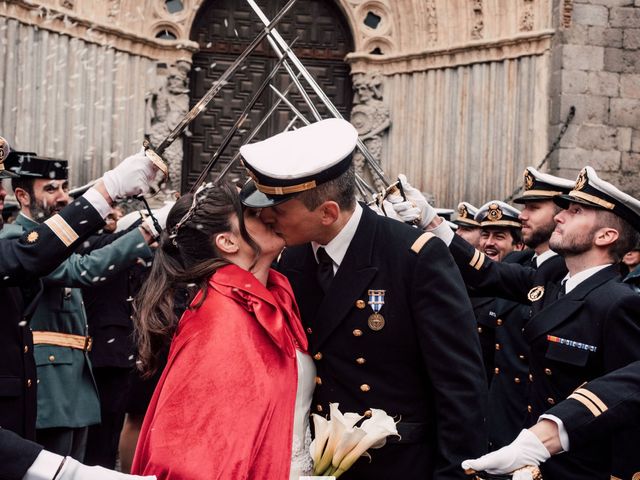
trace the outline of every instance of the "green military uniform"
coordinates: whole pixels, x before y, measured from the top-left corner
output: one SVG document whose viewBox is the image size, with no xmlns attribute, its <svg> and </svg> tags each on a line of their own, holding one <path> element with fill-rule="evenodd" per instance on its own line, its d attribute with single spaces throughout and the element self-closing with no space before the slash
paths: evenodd
<svg viewBox="0 0 640 480">
<path fill-rule="evenodd" d="M 151 252 L 140 232 L 136 229 L 103 248 L 86 255 L 74 254 L 49 275 L 43 278 L 44 290 L 31 321 L 31 328 L 34 333 L 35 355 L 38 379 L 36 429 L 60 427 L 75 428 L 100 423 L 100 411 L 98 395 L 86 350 L 90 349 L 90 340 L 87 334 L 87 321 L 79 287 L 106 281 L 118 272 L 130 267 L 138 258 L 147 259 L 151 257 Z M 29 231 L 39 225 L 21 213 L 16 221 L 16 226 L 1 231 L 0 238 L 20 237 L 24 230 Z"/>
</svg>

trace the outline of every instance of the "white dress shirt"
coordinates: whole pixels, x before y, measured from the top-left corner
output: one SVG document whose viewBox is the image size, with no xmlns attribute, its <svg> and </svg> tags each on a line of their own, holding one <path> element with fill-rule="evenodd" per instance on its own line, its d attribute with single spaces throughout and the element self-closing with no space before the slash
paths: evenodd
<svg viewBox="0 0 640 480">
<path fill-rule="evenodd" d="M 332 260 L 333 264 L 333 271 L 335 275 L 346 254 L 349 246 L 355 234 L 363 212 L 362 206 L 357 202 L 355 209 L 352 215 L 345 225 L 335 237 L 326 245 L 321 245 L 316 242 L 311 243 L 316 261 L 318 261 L 317 252 L 318 248 L 323 247 Z"/>
</svg>

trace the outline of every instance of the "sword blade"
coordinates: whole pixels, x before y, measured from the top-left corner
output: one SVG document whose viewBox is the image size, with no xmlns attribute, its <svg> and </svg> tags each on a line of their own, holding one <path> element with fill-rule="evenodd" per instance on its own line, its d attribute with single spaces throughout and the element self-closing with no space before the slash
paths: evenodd
<svg viewBox="0 0 640 480">
<path fill-rule="evenodd" d="M 249 55 L 253 52 L 262 41 L 269 33 L 276 26 L 295 4 L 297 0 L 289 0 L 285 6 L 278 12 L 271 22 L 266 22 L 265 27 L 251 43 L 246 48 L 235 61 L 231 64 L 214 84 L 169 134 L 154 151 L 160 156 L 167 149 L 186 128 L 206 107 L 212 100 Z"/>
<path fill-rule="evenodd" d="M 288 56 L 296 68 L 302 73 L 304 78 L 309 84 L 334 117 L 342 119 L 344 118 L 329 98 L 320 87 L 292 50 L 288 47 L 279 33 L 276 29 L 272 29 L 270 35 L 278 44 L 286 56 Z M 361 152 L 376 174 L 387 187 L 390 183 L 387 179 L 381 167 L 369 151 L 362 141 L 358 137 L 357 144 L 358 148 Z M 269 25 L 269 20 L 254 0 L 247 0 L 247 2 L 265 25 Z"/>
<path fill-rule="evenodd" d="M 256 91 L 234 124 L 225 136 L 219 147 L 213 155 L 205 168 L 200 174 L 198 178 L 191 188 L 189 193 L 193 193 L 204 181 L 226 148 L 237 131 L 247 119 L 250 111 L 266 88 L 270 85 L 270 82 L 276 74 L 285 59 L 279 59 L 275 66 Z"/>
<path fill-rule="evenodd" d="M 282 102 L 282 101 L 279 97 L 266 114 L 254 128 L 243 142 L 245 144 L 249 143 L 277 109 Z M 222 170 L 218 176 L 214 181 L 214 184 L 219 183 L 227 174 L 240 157 L 240 152 L 238 151 Z M 281 94 L 286 97 L 294 85 L 292 82 Z"/>
</svg>

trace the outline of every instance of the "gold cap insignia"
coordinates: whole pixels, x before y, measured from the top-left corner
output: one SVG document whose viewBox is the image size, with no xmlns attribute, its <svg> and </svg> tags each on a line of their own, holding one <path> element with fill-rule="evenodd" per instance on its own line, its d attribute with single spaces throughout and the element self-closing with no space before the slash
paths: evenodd
<svg viewBox="0 0 640 480">
<path fill-rule="evenodd" d="M 0 137 L 0 171 L 5 169 L 3 163 L 5 159 L 6 159 L 10 152 L 9 144 L 8 143 L 4 138 Z"/>
<path fill-rule="evenodd" d="M 489 221 L 498 221 L 502 219 L 503 215 L 499 205 L 495 203 L 489 204 L 487 217 Z"/>
<path fill-rule="evenodd" d="M 33 244 L 34 243 L 39 239 L 39 235 L 36 231 L 32 231 L 27 235 L 26 239 L 27 243 Z"/>
<path fill-rule="evenodd" d="M 536 286 L 529 291 L 527 297 L 529 301 L 534 302 L 539 300 L 543 297 L 544 293 L 544 287 L 542 286 Z"/>
<path fill-rule="evenodd" d="M 527 190 L 531 190 L 534 184 L 534 179 L 531 173 L 528 169 L 525 169 L 524 174 L 524 189 Z"/>
<path fill-rule="evenodd" d="M 575 185 L 574 190 L 582 190 L 588 182 L 587 173 L 586 169 L 583 169 L 580 173 L 576 181 Z"/>
<path fill-rule="evenodd" d="M 464 218 L 468 218 L 469 216 L 468 210 L 466 206 L 464 205 L 460 205 L 458 209 L 458 213 L 459 217 Z"/>
</svg>

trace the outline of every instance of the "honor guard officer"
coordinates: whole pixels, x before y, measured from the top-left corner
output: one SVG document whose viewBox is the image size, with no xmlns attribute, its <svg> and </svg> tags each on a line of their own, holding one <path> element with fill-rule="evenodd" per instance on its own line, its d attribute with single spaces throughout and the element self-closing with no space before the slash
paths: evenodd
<svg viewBox="0 0 640 480">
<path fill-rule="evenodd" d="M 84 195 L 42 224 L 14 239 L 0 239 L 0 301 L 3 313 L 0 323 L 0 464 L 3 478 L 11 480 L 49 479 L 66 480 L 79 480 L 89 478 L 99 480 L 137 478 L 95 467 L 87 467 L 70 458 L 66 458 L 44 450 L 41 446 L 19 437 L 13 432 L 33 439 L 36 419 L 36 382 L 32 340 L 28 322 L 39 294 L 40 286 L 39 276 L 49 273 L 89 235 L 104 224 L 103 218 L 110 212 L 110 202 L 115 199 L 148 191 L 150 180 L 156 175 L 156 166 L 141 154 L 128 158 L 113 170 L 109 171 Z M 0 180 L 14 176 L 4 168 L 4 161 L 10 152 L 6 141 L 0 137 Z M 6 195 L 0 182 L 0 208 Z"/>
<path fill-rule="evenodd" d="M 100 404 L 88 354 L 92 346 L 92 340 L 87 331 L 87 321 L 79 286 L 91 286 L 115 277 L 120 272 L 135 264 L 140 259 L 151 259 L 152 253 L 146 244 L 154 239 L 141 229 L 135 229 L 105 247 L 85 255 L 73 254 L 51 273 L 43 278 L 44 289 L 31 318 L 38 382 L 37 397 L 38 403 L 36 429 L 36 441 L 51 451 L 83 460 L 86 443 L 88 426 L 100 422 Z M 1 238 L 17 237 L 45 222 L 69 203 L 67 161 L 40 157 L 33 153 L 13 151 L 7 159 L 6 167 L 18 175 L 11 180 L 15 195 L 21 206 L 21 211 L 14 223 L 0 233 Z"/>
<path fill-rule="evenodd" d="M 443 243 L 420 230 L 379 215 L 355 202 L 355 173 L 350 159 L 358 136 L 353 126 L 344 120 L 329 119 L 240 148 L 251 179 L 243 188 L 240 197 L 246 206 L 262 208 L 261 218 L 288 243 L 279 266 L 292 283 L 318 372 L 312 410 L 326 416 L 330 402 L 340 403 L 340 410 L 369 415 L 372 408 L 380 408 L 397 419 L 401 439 L 375 451 L 371 463 L 359 461 L 342 477 L 346 479 L 438 479 L 466 478 L 458 466 L 466 452 L 486 450 L 485 415 L 486 388 L 472 310 L 457 268 Z"/>
<path fill-rule="evenodd" d="M 465 239 L 469 243 L 475 247 L 477 247 L 479 243 L 481 230 L 480 223 L 475 220 L 475 216 L 478 210 L 475 206 L 467 202 L 459 202 L 457 209 L 457 217 L 452 223 L 456 224 L 458 228 L 455 231 L 455 233 Z"/>
<path fill-rule="evenodd" d="M 496 337 L 495 368 L 498 373 L 494 378 L 489 388 L 489 437 L 491 449 L 499 448 L 511 442 L 524 426 L 528 414 L 527 409 L 528 346 L 522 334 L 522 329 L 530 318 L 531 308 L 529 303 L 519 303 L 509 300 L 498 298 L 494 305 L 496 316 Z M 567 193 L 574 187 L 574 181 L 539 172 L 534 167 L 526 167 L 523 177 L 523 193 L 513 201 L 524 206 L 518 217 L 522 224 L 522 239 L 527 249 L 521 252 L 510 254 L 505 261 L 539 269 L 538 274 L 542 274 L 547 281 L 559 282 L 567 273 L 564 260 L 549 248 L 548 241 L 555 227 L 554 216 L 562 209 L 553 202 L 553 196 Z"/>
<path fill-rule="evenodd" d="M 450 249 L 467 283 L 475 287 L 493 289 L 497 294 L 518 299 L 528 298 L 532 305 L 532 317 L 523 328 L 523 335 L 530 348 L 528 398 L 529 424 L 583 383 L 640 359 L 640 325 L 637 320 L 640 298 L 630 285 L 621 282 L 618 264 L 623 255 L 637 243 L 640 229 L 640 202 L 598 177 L 592 167 L 584 167 L 569 194 L 555 195 L 552 200 L 565 209 L 555 216 L 556 226 L 548 245 L 564 258 L 569 273 L 560 285 L 546 280 L 534 269 L 511 264 L 492 262 L 483 254 L 461 240 L 456 240 L 444 222 L 436 219 L 429 226 L 429 231 L 436 233 L 450 243 Z M 617 452 L 624 449 L 615 445 L 618 440 L 602 437 L 589 444 L 547 461 L 541 468 L 545 480 L 610 478 L 612 458 L 618 464 Z"/>
<path fill-rule="evenodd" d="M 495 261 L 501 261 L 512 252 L 520 250 L 521 246 L 520 221 L 518 217 L 520 212 L 512 206 L 498 200 L 491 200 L 480 207 L 476 213 L 474 219 L 480 226 L 480 236 L 478 248 Z M 495 355 L 500 346 L 496 339 L 496 329 L 495 296 L 479 296 L 474 289 L 470 289 L 471 299 L 478 326 L 478 333 L 483 355 L 483 361 L 488 382 L 490 386 L 495 376 L 499 374 L 499 370 L 495 366 Z"/>
<path fill-rule="evenodd" d="M 640 478 L 640 458 L 637 454 L 637 450 L 638 426 L 640 422 L 640 361 L 636 361 L 604 376 L 589 382 L 576 390 L 565 400 L 548 410 L 534 426 L 523 432 L 507 447 L 477 459 L 463 462 L 463 467 L 495 474 L 510 474 L 513 470 L 533 465 L 536 466 L 549 459 L 551 455 L 576 449 L 603 436 L 623 437 L 626 455 L 615 452 L 614 459 L 623 460 L 618 464 L 614 463 L 612 480 L 635 479 Z"/>
</svg>

